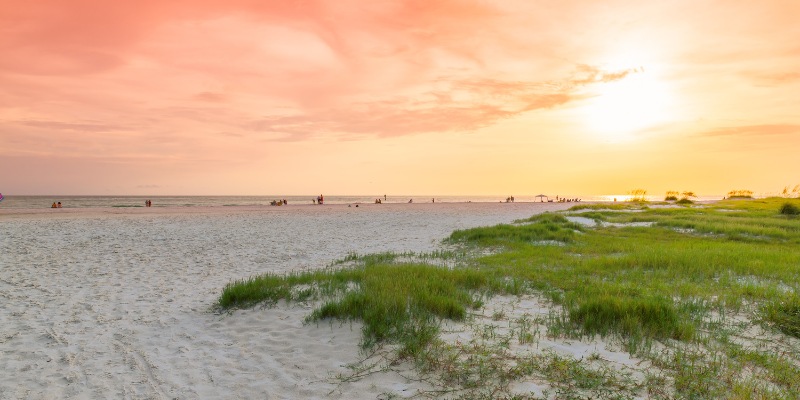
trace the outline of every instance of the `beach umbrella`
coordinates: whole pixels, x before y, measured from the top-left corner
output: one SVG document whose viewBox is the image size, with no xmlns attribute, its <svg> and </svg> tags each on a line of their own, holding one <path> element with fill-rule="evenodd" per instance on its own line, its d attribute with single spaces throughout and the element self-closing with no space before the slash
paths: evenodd
<svg viewBox="0 0 800 400">
<path fill-rule="evenodd" d="M 543 194 L 538 194 L 540 195 L 535 196 L 535 198 L 548 198 L 548 200 L 549 200 L 548 196 L 547 196 Z M 542 202 L 544 201 L 542 200 L 541 200 Z"/>
</svg>

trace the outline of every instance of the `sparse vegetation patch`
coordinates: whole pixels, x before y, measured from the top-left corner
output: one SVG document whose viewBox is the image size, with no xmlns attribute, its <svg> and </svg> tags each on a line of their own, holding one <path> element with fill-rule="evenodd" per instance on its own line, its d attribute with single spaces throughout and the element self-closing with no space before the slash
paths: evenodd
<svg viewBox="0 0 800 400">
<path fill-rule="evenodd" d="M 579 205 L 565 213 L 546 213 L 510 224 L 456 231 L 447 240 L 448 246 L 461 250 L 424 254 L 400 254 L 353 255 L 323 270 L 256 277 L 228 285 L 219 300 L 222 308 L 245 307 L 258 303 L 275 304 L 278 300 L 311 302 L 316 305 L 307 322 L 327 320 L 357 321 L 363 324 L 363 350 L 372 361 L 353 366 L 354 375 L 338 377 L 344 382 L 405 364 L 412 365 L 418 377 L 437 389 L 419 396 L 444 398 L 800 398 L 800 224 L 780 213 L 784 198 L 724 201 L 702 207 L 648 208 L 641 205 Z M 596 355 L 576 357 L 554 352 L 551 343 L 561 341 L 563 345 L 600 339 L 640 360 L 641 367 L 623 367 Z M 497 296 L 538 296 L 549 311 L 529 314 L 510 309 L 482 310 Z M 524 392 L 514 383 L 533 379 L 546 385 L 540 393 Z M 565 217 L 573 215 L 605 222 L 602 226 L 586 227 L 572 223 Z"/>
</svg>

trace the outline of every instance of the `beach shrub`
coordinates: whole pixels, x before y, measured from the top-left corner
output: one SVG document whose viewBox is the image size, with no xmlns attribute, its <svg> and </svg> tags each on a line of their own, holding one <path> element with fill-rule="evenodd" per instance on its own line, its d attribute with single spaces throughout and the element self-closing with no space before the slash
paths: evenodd
<svg viewBox="0 0 800 400">
<path fill-rule="evenodd" d="M 788 202 L 787 202 L 782 205 L 780 209 L 780 213 L 784 215 L 800 215 L 800 207 Z"/>
<path fill-rule="evenodd" d="M 678 197 L 677 197 L 679 193 L 676 191 L 667 191 L 666 194 L 664 201 L 674 201 L 678 200 Z"/>
<path fill-rule="evenodd" d="M 692 204 L 695 203 L 691 200 L 687 198 L 682 198 L 676 202 L 676 204 L 680 204 L 684 205 L 688 204 Z"/>
</svg>

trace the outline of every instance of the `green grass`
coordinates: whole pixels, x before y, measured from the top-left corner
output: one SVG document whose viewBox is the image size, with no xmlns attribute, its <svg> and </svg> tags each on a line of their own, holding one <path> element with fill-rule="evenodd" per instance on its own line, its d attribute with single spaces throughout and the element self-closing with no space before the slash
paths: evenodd
<svg viewBox="0 0 800 400">
<path fill-rule="evenodd" d="M 218 301 L 222 308 L 243 307 L 280 301 L 313 301 L 317 306 L 308 318 L 309 322 L 331 319 L 363 322 L 363 349 L 372 349 L 387 344 L 396 345 L 395 357 L 412 361 L 422 374 L 436 374 L 435 383 L 469 397 L 506 395 L 509 382 L 530 375 L 549 380 L 556 396 L 611 398 L 622 389 L 623 397 L 682 398 L 800 398 L 800 292 L 800 221 L 780 213 L 785 199 L 757 199 L 746 201 L 728 200 L 709 205 L 674 208 L 650 208 L 635 204 L 579 205 L 564 213 L 546 213 L 510 224 L 454 231 L 445 244 L 462 249 L 426 254 L 397 254 L 353 255 L 326 269 L 281 275 L 266 275 L 229 284 Z M 630 353 L 650 361 L 655 367 L 643 381 L 632 382 L 621 373 L 571 363 L 575 360 L 539 359 L 532 365 L 528 362 L 542 353 L 522 357 L 509 354 L 509 342 L 534 347 L 542 333 L 561 339 L 603 337 L 618 342 Z M 469 325 L 471 313 L 479 311 L 485 299 L 496 294 L 536 294 L 553 304 L 548 318 L 519 320 L 509 337 L 498 333 L 495 323 L 507 315 L 496 311 L 490 321 L 478 324 L 475 335 L 487 340 L 454 346 L 440 341 L 442 320 L 461 321 Z M 578 211 L 582 217 L 617 224 L 587 228 L 569 221 L 565 216 Z M 772 338 L 769 346 L 748 332 L 764 328 Z M 637 222 L 651 222 L 649 227 L 624 225 Z"/>
</svg>

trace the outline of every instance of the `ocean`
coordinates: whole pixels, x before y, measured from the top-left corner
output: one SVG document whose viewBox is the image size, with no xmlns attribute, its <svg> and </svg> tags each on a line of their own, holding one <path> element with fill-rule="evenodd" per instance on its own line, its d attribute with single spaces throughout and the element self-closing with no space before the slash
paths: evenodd
<svg viewBox="0 0 800 400">
<path fill-rule="evenodd" d="M 269 206 L 272 201 L 285 199 L 289 205 L 311 205 L 317 195 L 307 195 L 233 196 L 78 196 L 74 195 L 64 196 L 60 195 L 32 196 L 23 195 L 17 196 L 6 193 L 5 198 L 0 204 L 0 208 L 23 208 L 27 209 L 48 208 L 55 202 L 61 202 L 63 208 L 144 207 L 147 200 L 152 201 L 152 207 L 215 207 L 238 206 Z M 387 195 L 385 201 L 383 196 L 355 195 L 324 195 L 324 204 L 369 204 L 380 198 L 383 203 L 407 203 L 411 200 L 416 203 L 431 203 L 432 201 L 444 203 L 464 203 L 471 202 L 482 203 L 505 202 L 508 196 L 468 196 L 406 195 Z M 582 201 L 624 201 L 628 195 L 595 195 L 593 196 L 565 196 Z M 549 199 L 555 201 L 555 196 L 543 198 L 532 195 L 515 196 L 515 202 L 540 202 Z M 697 201 L 720 200 L 723 196 L 700 196 Z M 647 196 L 650 201 L 662 200 L 664 196 Z"/>
</svg>

